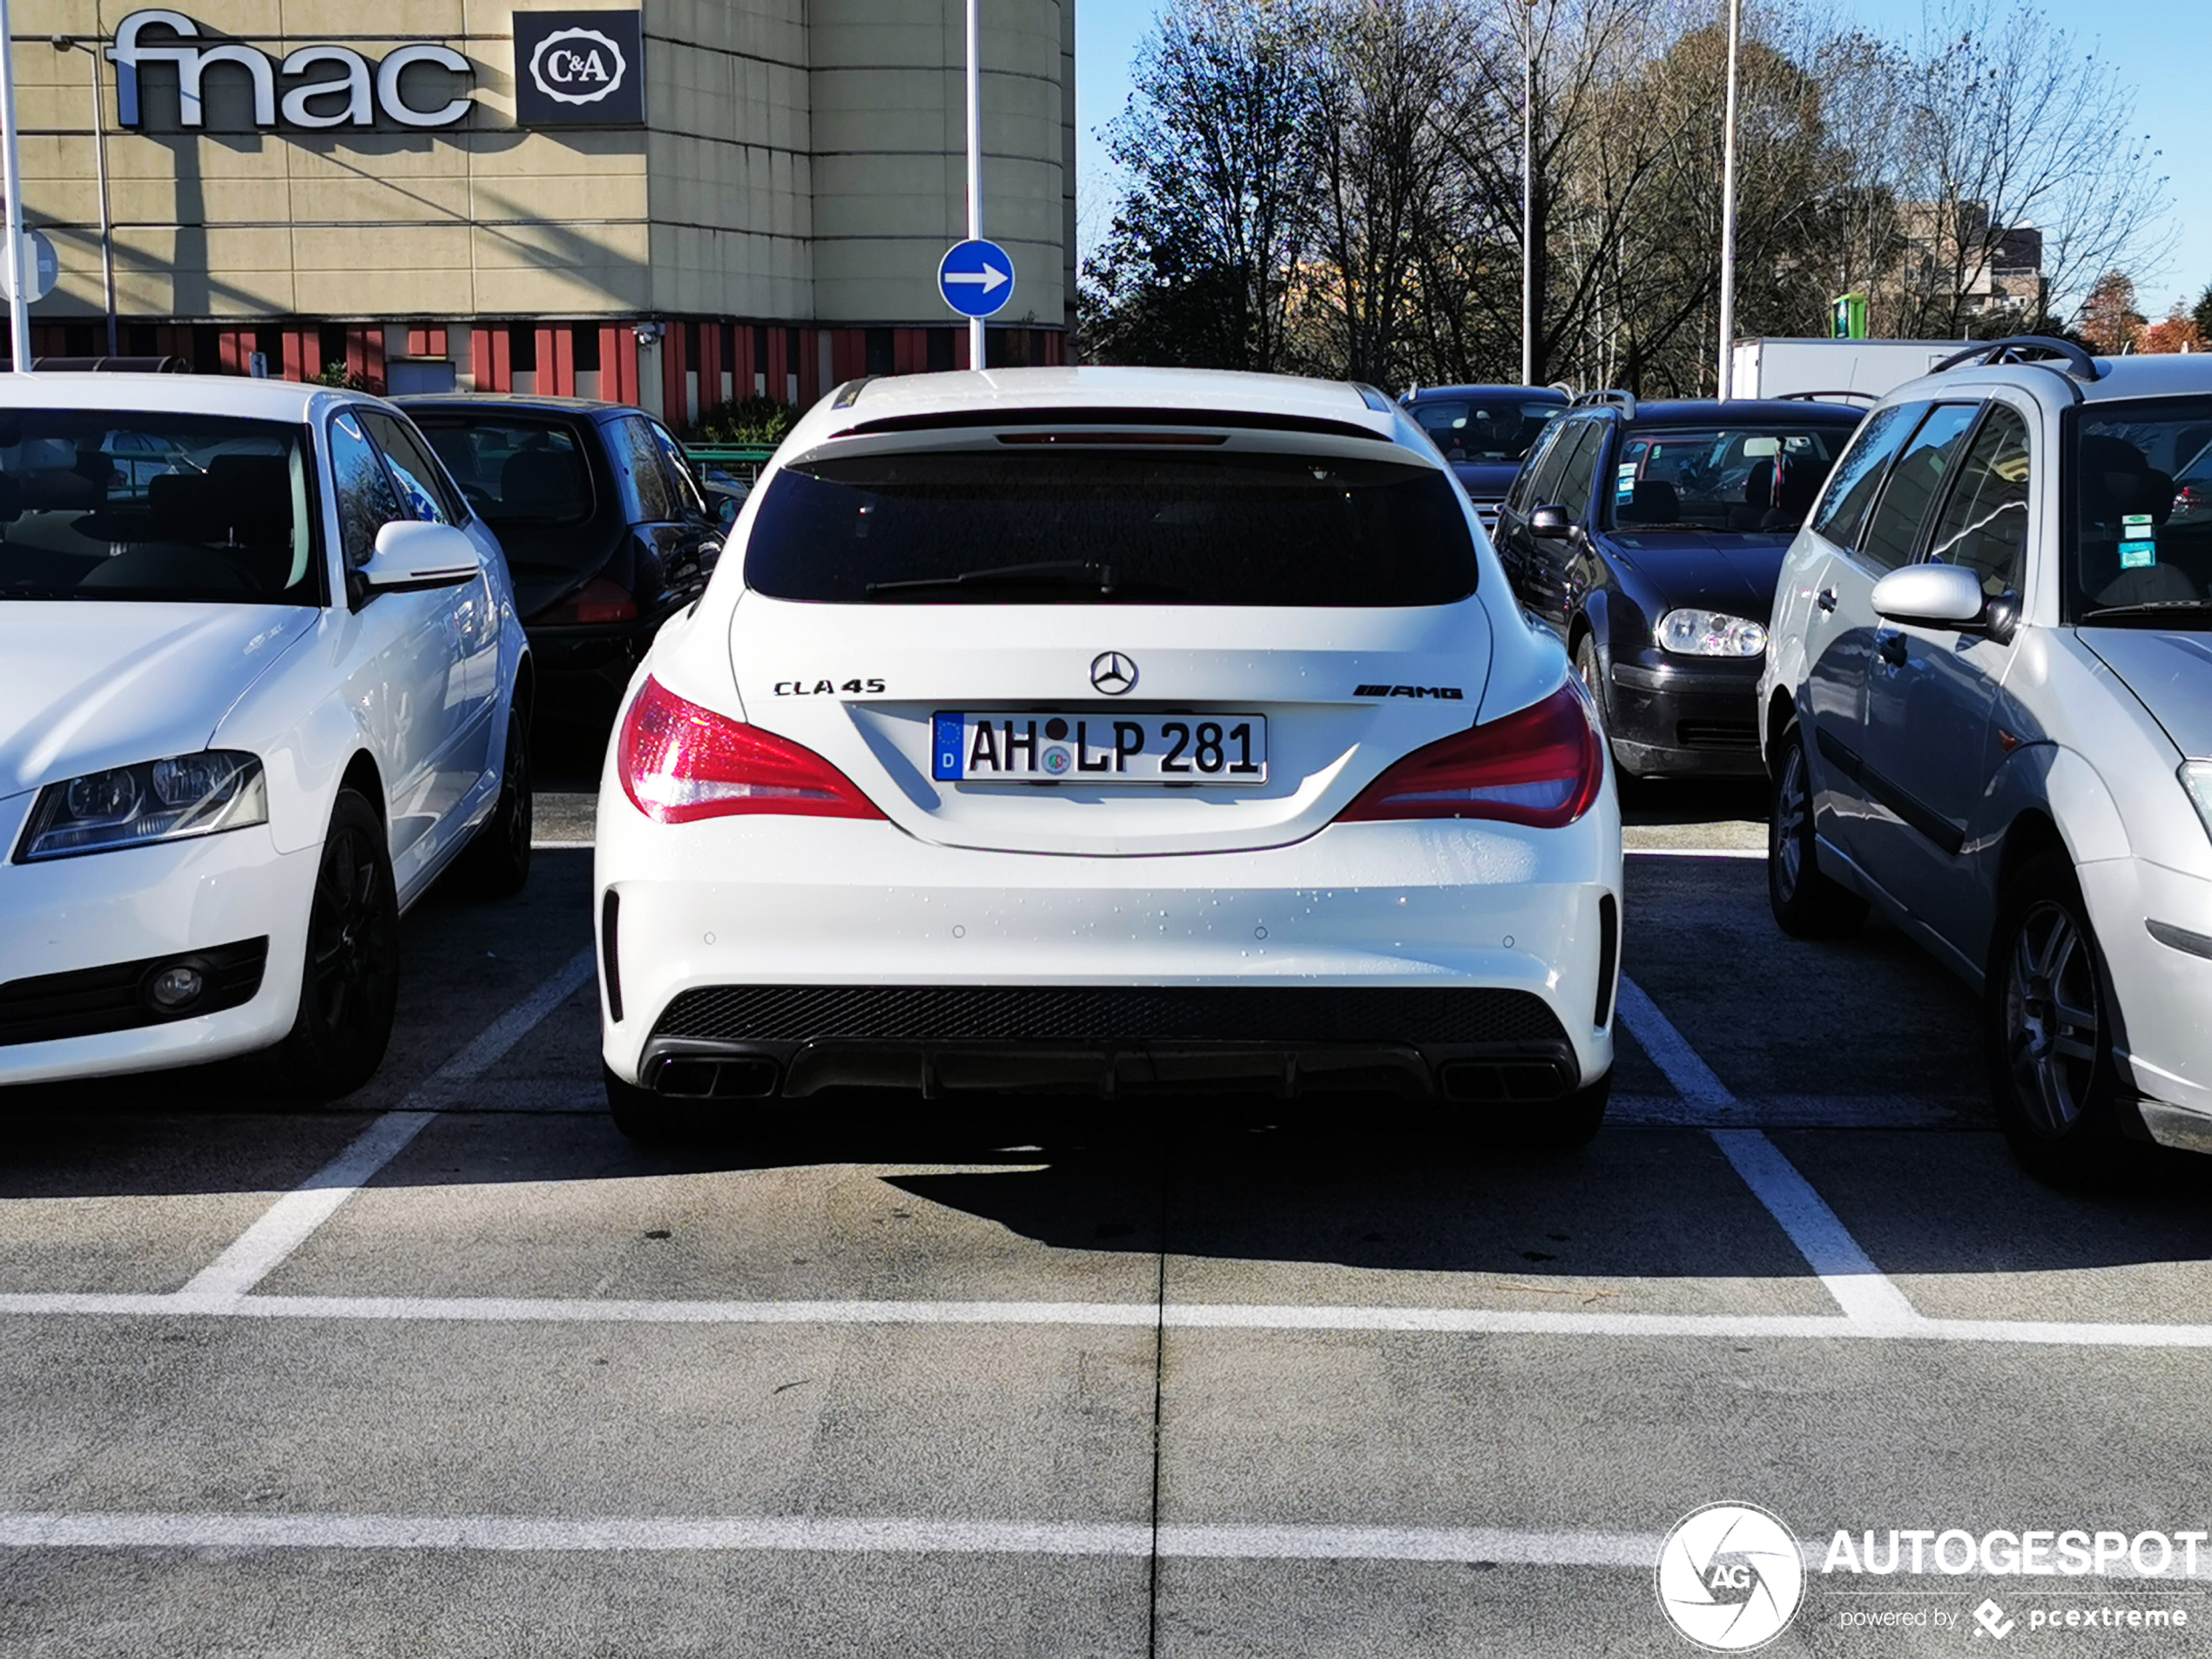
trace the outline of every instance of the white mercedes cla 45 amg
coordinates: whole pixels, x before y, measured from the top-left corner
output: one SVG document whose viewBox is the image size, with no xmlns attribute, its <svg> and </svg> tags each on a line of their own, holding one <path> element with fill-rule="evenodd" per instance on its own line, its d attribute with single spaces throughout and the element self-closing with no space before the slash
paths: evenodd
<svg viewBox="0 0 2212 1659">
<path fill-rule="evenodd" d="M 455 865 L 489 894 L 522 886 L 530 853 L 525 647 L 501 553 L 404 416 L 380 401 L 285 382 L 175 376 L 0 374 L 0 1084 L 137 1071 L 265 1051 L 269 1081 L 289 1095 L 341 1096 L 366 1081 L 380 1062 L 393 1021 L 401 909 Z"/>
<path fill-rule="evenodd" d="M 599 792 L 596 870 L 607 1090 L 619 1125 L 646 1137 L 759 1120 L 823 1089 L 861 1084 L 916 1090 L 1393 1092 L 1440 1101 L 1466 1122 L 1523 1138 L 1574 1140 L 1595 1130 L 1608 1088 L 1622 874 L 1619 815 L 1593 712 L 1555 638 L 1527 624 L 1465 496 L 1422 431 L 1379 392 L 1338 383 L 1198 372 L 1086 368 L 954 374 L 848 383 L 801 421 L 751 496 L 704 599 L 663 630 L 630 685 Z"/>
</svg>

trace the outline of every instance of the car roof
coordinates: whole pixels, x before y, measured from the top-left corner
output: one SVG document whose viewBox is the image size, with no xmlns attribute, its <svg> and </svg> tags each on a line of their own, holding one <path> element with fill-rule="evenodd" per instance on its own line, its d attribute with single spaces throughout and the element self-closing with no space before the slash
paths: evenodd
<svg viewBox="0 0 2212 1659">
<path fill-rule="evenodd" d="M 637 406 L 611 401 L 546 394 L 505 392 L 455 392 L 397 395 L 391 401 L 408 409 L 510 408 L 567 414 L 629 411 Z"/>
<path fill-rule="evenodd" d="M 1476 397 L 1508 397 L 1525 401 L 1536 401 L 1567 406 L 1570 401 L 1567 395 L 1550 387 L 1535 387 L 1499 383 L 1424 386 L 1406 394 L 1403 400 L 1408 406 L 1433 399 Z"/>
<path fill-rule="evenodd" d="M 76 372 L 47 372 L 22 374 L 0 372 L 0 407 L 183 413 L 300 422 L 308 420 L 318 399 L 336 395 L 333 388 L 314 384 L 245 376 Z"/>
<path fill-rule="evenodd" d="M 1856 424 L 1865 417 L 1865 409 L 1847 405 L 1799 399 L 1735 399 L 1724 402 L 1716 400 L 1674 400 L 1638 402 L 1625 425 L 1634 428 L 1756 422 L 1795 423 Z"/>
<path fill-rule="evenodd" d="M 1375 409 L 1360 389 L 1347 382 L 1236 371 L 1082 366 L 944 372 L 873 379 L 845 389 L 806 417 L 806 440 L 812 441 L 887 420 L 981 415 L 1015 420 L 1031 409 L 1041 414 L 1075 408 L 1142 412 L 1165 409 L 1223 415 L 1231 423 L 1240 415 L 1274 415 L 1357 425 L 1380 437 L 1394 438 L 1398 407 L 1378 392 L 1372 395 L 1385 408 Z"/>
</svg>

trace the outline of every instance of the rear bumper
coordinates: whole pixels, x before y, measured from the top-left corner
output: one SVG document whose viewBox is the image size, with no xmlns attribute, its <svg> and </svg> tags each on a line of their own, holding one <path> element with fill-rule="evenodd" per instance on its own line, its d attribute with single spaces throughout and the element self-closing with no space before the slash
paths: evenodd
<svg viewBox="0 0 2212 1659">
<path fill-rule="evenodd" d="M 602 793 L 597 858 L 605 1062 L 623 1081 L 656 1082 L 671 1058 L 767 1062 L 725 1077 L 680 1073 L 698 1091 L 803 1093 L 836 1083 L 872 1082 L 923 1089 L 1069 1087 L 1089 1092 L 1217 1083 L 1297 1093 L 1333 1086 L 1538 1098 L 1596 1079 L 1612 1065 L 1611 1005 L 1618 959 L 1621 865 L 1619 819 L 1610 791 L 1581 823 L 1556 832 L 1447 823 L 1336 825 L 1296 846 L 1252 853 L 1110 858 L 998 853 L 927 845 L 887 824 L 763 817 L 664 826 L 644 820 L 617 790 Z"/>
<path fill-rule="evenodd" d="M 1238 1089 L 1289 1096 L 1367 1089 L 1475 1102 L 1537 1102 L 1561 1098 L 1586 1081 L 1565 1031 L 1541 997 L 1521 990 L 1284 987 L 727 987 L 694 988 L 664 1009 L 640 1056 L 639 1079 L 656 1092 L 693 1098 L 807 1095 L 832 1086 L 879 1086 L 917 1089 L 927 1098 L 951 1090 L 1071 1091 L 1108 1097 L 1155 1089 Z"/>
<path fill-rule="evenodd" d="M 1694 667 L 1615 662 L 1609 669 L 1608 721 L 1615 753 L 1623 768 L 1638 774 L 1764 776 L 1757 712 L 1761 658 L 1739 663 L 1701 664 Z"/>
</svg>

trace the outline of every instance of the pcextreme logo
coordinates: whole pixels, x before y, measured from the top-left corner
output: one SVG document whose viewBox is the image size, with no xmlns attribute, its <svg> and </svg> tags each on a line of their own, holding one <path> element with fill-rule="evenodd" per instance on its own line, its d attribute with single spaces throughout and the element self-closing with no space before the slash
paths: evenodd
<svg viewBox="0 0 2212 1659">
<path fill-rule="evenodd" d="M 1678 1632 L 1696 1644 L 1713 1652 L 1747 1652 L 1766 1645 L 1790 1626 L 1803 1597 L 1804 1572 L 1801 1550 L 1794 1535 L 1774 1514 L 1754 1505 L 1723 1501 L 1705 1506 L 1679 1520 L 1661 1545 L 1656 1588 L 1662 1610 Z"/>
</svg>

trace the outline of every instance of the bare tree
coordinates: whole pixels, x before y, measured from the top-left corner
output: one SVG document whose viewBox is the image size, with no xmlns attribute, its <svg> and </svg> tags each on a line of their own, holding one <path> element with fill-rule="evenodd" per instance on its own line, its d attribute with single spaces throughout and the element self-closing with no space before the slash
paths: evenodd
<svg viewBox="0 0 2212 1659">
<path fill-rule="evenodd" d="M 1301 156 L 1320 75 L 1318 9 L 1312 0 L 1177 0 L 1139 57 L 1130 105 L 1106 129 L 1109 153 L 1130 180 L 1101 253 L 1087 264 L 1083 322 L 1087 349 L 1102 361 L 1144 361 L 1269 370 L 1285 367 L 1288 298 L 1304 252 L 1312 200 Z"/>
<path fill-rule="evenodd" d="M 2134 100 L 2115 71 L 2021 0 L 1959 0 L 1931 24 L 1900 92 L 1907 114 L 1894 187 L 1911 243 L 1901 274 L 1896 329 L 1901 334 L 1939 338 L 1966 333 L 1990 304 L 2009 251 L 2022 267 L 2035 250 L 2006 242 L 2030 233 L 2040 239 L 2040 289 L 2025 299 L 2030 323 L 2072 317 L 2097 275 L 2121 263 L 2156 262 L 2171 242 L 2156 229 L 2167 206 L 2154 152 L 2130 130 Z"/>
</svg>

